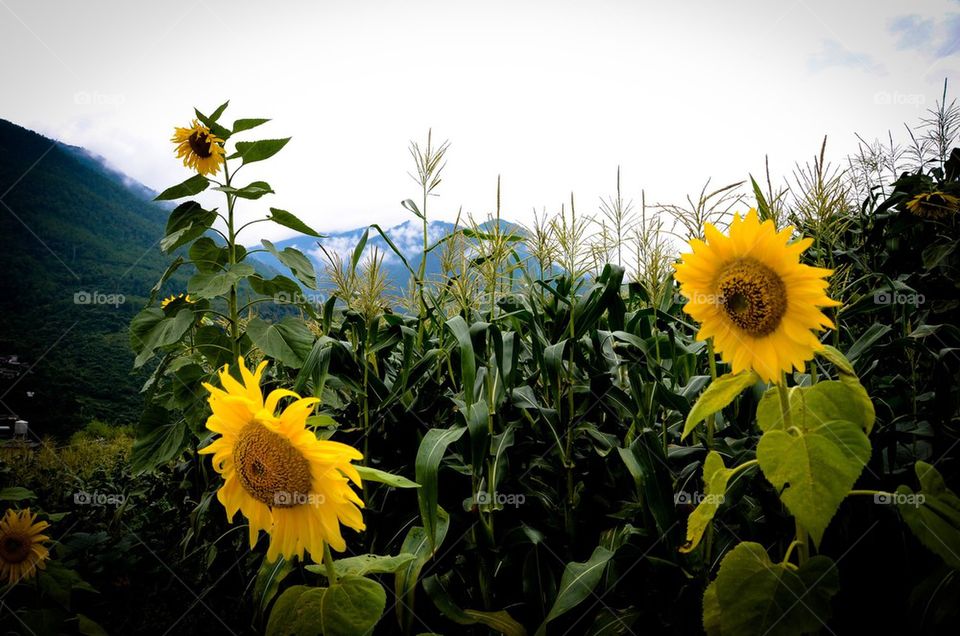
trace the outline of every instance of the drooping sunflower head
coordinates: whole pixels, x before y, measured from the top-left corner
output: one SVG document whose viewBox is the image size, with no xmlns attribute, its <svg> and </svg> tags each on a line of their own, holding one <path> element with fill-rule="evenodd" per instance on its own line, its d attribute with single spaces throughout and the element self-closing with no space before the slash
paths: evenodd
<svg viewBox="0 0 960 636">
<path fill-rule="evenodd" d="M 179 304 L 184 303 L 189 304 L 194 302 L 189 294 L 181 293 L 177 295 L 171 295 L 165 298 L 161 302 L 161 309 L 165 309 L 172 304 Z"/>
<path fill-rule="evenodd" d="M 776 231 L 773 221 L 760 222 L 754 209 L 745 216 L 735 215 L 726 236 L 709 223 L 705 227 L 705 241 L 697 239 L 690 241 L 691 252 L 682 255 L 682 261 L 675 264 L 676 278 L 687 301 L 683 309 L 701 324 L 697 339 L 713 338 L 717 350 L 735 373 L 752 369 L 765 381 L 778 381 L 782 370 L 800 369 L 822 346 L 813 331 L 835 326 L 820 309 L 840 304 L 826 296 L 828 270 L 801 264 L 799 255 L 812 244 L 812 238 L 789 243 L 793 228 Z"/>
<path fill-rule="evenodd" d="M 37 515 L 28 509 L 17 512 L 9 508 L 0 521 L 0 580 L 6 579 L 7 584 L 11 585 L 34 576 L 37 570 L 45 567 L 45 562 L 50 553 L 44 544 L 50 539 L 41 533 L 50 525 L 46 521 L 35 522 Z"/>
<path fill-rule="evenodd" d="M 176 151 L 177 158 L 181 158 L 185 166 L 196 171 L 202 175 L 210 175 L 218 173 L 225 160 L 224 140 L 213 134 L 208 127 L 194 119 L 190 127 L 177 127 L 171 141 L 177 144 Z"/>
<path fill-rule="evenodd" d="M 362 459 L 361 453 L 348 445 L 318 438 L 305 424 L 318 399 L 303 398 L 291 391 L 276 388 L 264 399 L 259 383 L 267 363 L 263 362 L 252 373 L 240 357 L 239 366 L 242 382 L 234 378 L 225 366 L 219 373 L 222 389 L 205 383 L 212 412 L 206 423 L 207 428 L 221 436 L 199 453 L 213 454 L 213 467 L 225 480 L 217 495 L 231 521 L 238 510 L 248 519 L 250 546 L 255 545 L 260 529 L 271 535 L 267 558 L 272 561 L 279 555 L 303 557 L 304 549 L 316 560 L 322 558 L 324 543 L 338 551 L 346 550 L 340 524 L 362 531 L 365 527 L 360 509 L 365 505 L 349 483 L 361 485 L 361 477 L 350 461 Z M 278 405 L 283 398 L 293 399 L 279 414 Z"/>
<path fill-rule="evenodd" d="M 960 198 L 943 192 L 936 191 L 918 194 L 906 203 L 906 209 L 916 216 L 933 219 L 942 219 L 956 214 L 960 209 Z"/>
</svg>

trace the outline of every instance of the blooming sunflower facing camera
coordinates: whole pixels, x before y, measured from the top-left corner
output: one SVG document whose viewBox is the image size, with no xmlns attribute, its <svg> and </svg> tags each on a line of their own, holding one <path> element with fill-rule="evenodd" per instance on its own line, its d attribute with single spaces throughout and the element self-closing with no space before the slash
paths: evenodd
<svg viewBox="0 0 960 636">
<path fill-rule="evenodd" d="M 675 264 L 675 277 L 680 284 L 680 291 L 688 300 L 683 310 L 701 324 L 697 339 L 713 338 L 717 350 L 735 373 L 751 369 L 766 381 L 778 381 L 782 372 L 801 368 L 822 346 L 813 331 L 835 326 L 822 312 L 820 308 L 840 305 L 826 296 L 828 270 L 799 263 L 799 255 L 811 245 L 813 239 L 803 239 L 789 244 L 792 228 L 776 231 L 773 221 L 759 221 L 755 210 L 751 210 L 744 219 L 736 215 L 726 236 L 709 223 L 705 227 L 706 241 L 695 239 L 689 244 L 693 252 L 682 254 L 682 262 Z"/>
<path fill-rule="evenodd" d="M 45 567 L 44 563 L 49 556 L 48 550 L 44 545 L 50 538 L 41 534 L 49 525 L 46 521 L 35 522 L 37 515 L 28 509 L 17 512 L 9 508 L 0 521 L 0 581 L 6 579 L 7 584 L 11 585 L 34 576 L 37 570 Z"/>
<path fill-rule="evenodd" d="M 225 160 L 224 140 L 213 134 L 208 127 L 194 120 L 190 127 L 177 127 L 171 141 L 177 144 L 176 153 L 177 158 L 183 159 L 184 166 L 195 170 L 202 175 L 213 175 L 218 173 Z"/>
<path fill-rule="evenodd" d="M 271 534 L 267 560 L 274 561 L 278 555 L 303 557 L 304 549 L 319 561 L 322 557 L 325 543 L 338 552 L 346 548 L 339 524 L 359 530 L 366 528 L 360 510 L 364 504 L 348 483 L 361 484 L 360 475 L 350 461 L 362 459 L 361 453 L 346 444 L 320 439 L 305 424 L 318 399 L 304 398 L 289 390 L 277 389 L 264 398 L 259 385 L 266 361 L 251 372 L 240 357 L 239 366 L 242 382 L 232 377 L 225 366 L 219 373 L 222 390 L 205 383 L 212 412 L 206 423 L 207 428 L 221 436 L 199 453 L 213 454 L 213 468 L 223 476 L 224 482 L 217 494 L 231 522 L 238 509 L 248 519 L 250 546 L 255 545 L 260 529 Z M 288 397 L 294 399 L 278 414 L 279 401 Z"/>
</svg>

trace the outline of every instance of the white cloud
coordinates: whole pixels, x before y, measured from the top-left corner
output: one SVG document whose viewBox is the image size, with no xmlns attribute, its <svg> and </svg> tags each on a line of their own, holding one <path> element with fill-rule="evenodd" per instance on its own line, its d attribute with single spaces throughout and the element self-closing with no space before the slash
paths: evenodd
<svg viewBox="0 0 960 636">
<path fill-rule="evenodd" d="M 891 21 L 890 30 L 897 38 L 897 48 L 902 49 L 911 49 L 920 51 L 933 58 L 942 58 L 951 56 L 960 52 L 960 13 L 952 13 L 938 18 L 926 18 L 915 14 L 899 16 Z"/>
<path fill-rule="evenodd" d="M 833 67 L 855 68 L 871 74 L 886 75 L 885 67 L 864 53 L 851 51 L 834 39 L 823 40 L 821 49 L 810 57 L 809 65 L 812 70 L 819 71 Z"/>
<path fill-rule="evenodd" d="M 398 202 L 417 195 L 406 145 L 433 126 L 434 138 L 452 140 L 443 182 L 431 202 L 430 218 L 452 221 L 460 208 L 481 218 L 495 208 L 497 175 L 502 175 L 502 217 L 527 223 L 534 208 L 556 210 L 575 192 L 578 211 L 595 212 L 601 196 L 613 191 L 616 167 L 622 165 L 624 196 L 638 200 L 643 188 L 649 201 L 680 201 L 709 177 L 724 184 L 762 173 L 765 154 L 783 172 L 816 152 L 825 133 L 831 138 L 827 149 L 835 159 L 856 148 L 855 131 L 871 138 L 913 120 L 939 97 L 944 76 L 957 76 L 959 27 L 956 2 L 932 0 L 911 3 L 906 20 L 902 3 L 886 0 L 864 5 L 832 1 L 653 4 L 611 0 L 586 3 L 492 0 L 479 7 L 433 1 L 340 3 L 330 1 L 278 3 L 265 12 L 259 4 L 213 0 L 142 4 L 108 0 L 98 3 L 5 1 L 0 13 L 0 52 L 0 84 L 4 85 L 3 117 L 94 151 L 134 178 L 158 190 L 189 176 L 174 158 L 169 140 L 173 127 L 189 121 L 194 104 L 207 110 L 231 97 L 227 118 L 265 116 L 274 120 L 246 138 L 293 136 L 293 141 L 271 161 L 243 168 L 243 179 L 266 179 L 279 194 L 239 206 L 241 223 L 263 214 L 268 205 L 290 210 L 318 229 L 330 232 L 377 223 L 387 227 L 412 218 Z M 258 223 L 249 233 L 279 240 L 291 231 Z M 416 250 L 415 219 L 402 249 Z M 922 45 L 930 20 L 934 34 L 930 48 Z M 911 98 L 876 100 L 880 93 Z"/>
</svg>

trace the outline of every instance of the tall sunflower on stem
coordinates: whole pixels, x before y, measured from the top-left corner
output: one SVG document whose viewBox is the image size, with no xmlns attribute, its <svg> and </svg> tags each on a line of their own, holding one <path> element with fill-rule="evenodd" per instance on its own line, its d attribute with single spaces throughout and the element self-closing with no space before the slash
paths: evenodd
<svg viewBox="0 0 960 636">
<path fill-rule="evenodd" d="M 176 157 L 182 159 L 185 167 L 195 170 L 202 175 L 214 175 L 218 173 L 223 165 L 225 160 L 224 140 L 211 132 L 210 128 L 195 119 L 189 127 L 176 127 L 171 141 L 177 145 Z"/>
<path fill-rule="evenodd" d="M 814 331 L 836 327 L 820 309 L 841 304 L 825 295 L 828 283 L 825 279 L 833 271 L 799 263 L 799 256 L 813 243 L 812 239 L 806 238 L 791 242 L 792 227 L 777 231 L 772 221 L 759 222 L 756 210 L 751 209 L 745 217 L 736 215 L 726 236 L 710 223 L 705 225 L 705 240 L 695 239 L 690 241 L 691 252 L 682 254 L 682 261 L 675 265 L 675 275 L 683 295 L 688 299 L 683 310 L 701 324 L 697 339 L 712 338 L 716 349 L 735 373 L 752 370 L 764 381 L 778 382 L 784 372 L 802 368 L 823 347 Z"/>
</svg>

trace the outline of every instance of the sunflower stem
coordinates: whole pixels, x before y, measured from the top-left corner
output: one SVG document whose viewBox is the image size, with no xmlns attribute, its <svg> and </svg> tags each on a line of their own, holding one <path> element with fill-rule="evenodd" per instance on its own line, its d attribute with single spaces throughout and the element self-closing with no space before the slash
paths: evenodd
<svg viewBox="0 0 960 636">
<path fill-rule="evenodd" d="M 789 394 L 787 386 L 787 381 L 785 373 L 781 370 L 781 376 L 777 385 L 779 398 L 784 425 L 788 429 L 792 428 L 792 418 L 790 410 L 789 398 Z"/>
<path fill-rule="evenodd" d="M 785 372 L 781 371 L 779 382 L 777 384 L 778 392 L 784 424 L 788 430 L 793 428 L 787 384 L 787 380 Z M 805 529 L 795 517 L 796 546 L 798 558 L 798 562 L 801 566 L 806 562 L 808 554 L 808 535 Z"/>
<path fill-rule="evenodd" d="M 328 545 L 325 541 L 324 546 L 323 560 L 325 567 L 329 585 L 331 586 L 337 583 L 338 578 L 334 566 L 332 554 Z"/>
<path fill-rule="evenodd" d="M 240 355 L 239 348 L 239 317 L 237 291 L 237 284 L 235 281 L 230 287 L 228 300 L 231 340 L 232 361 L 238 360 Z M 235 198 L 227 191 L 226 195 L 228 212 L 227 223 L 228 262 L 231 270 L 236 263 L 236 233 L 234 227 L 234 208 Z M 231 176 L 225 159 L 224 165 L 225 180 L 228 188 L 231 184 Z"/>
<path fill-rule="evenodd" d="M 707 339 L 708 356 L 708 360 L 711 382 L 715 381 L 717 377 L 717 372 L 713 337 Z M 707 418 L 707 437 L 706 444 L 708 449 L 713 449 L 714 438 L 715 424 L 717 413 Z"/>
</svg>

